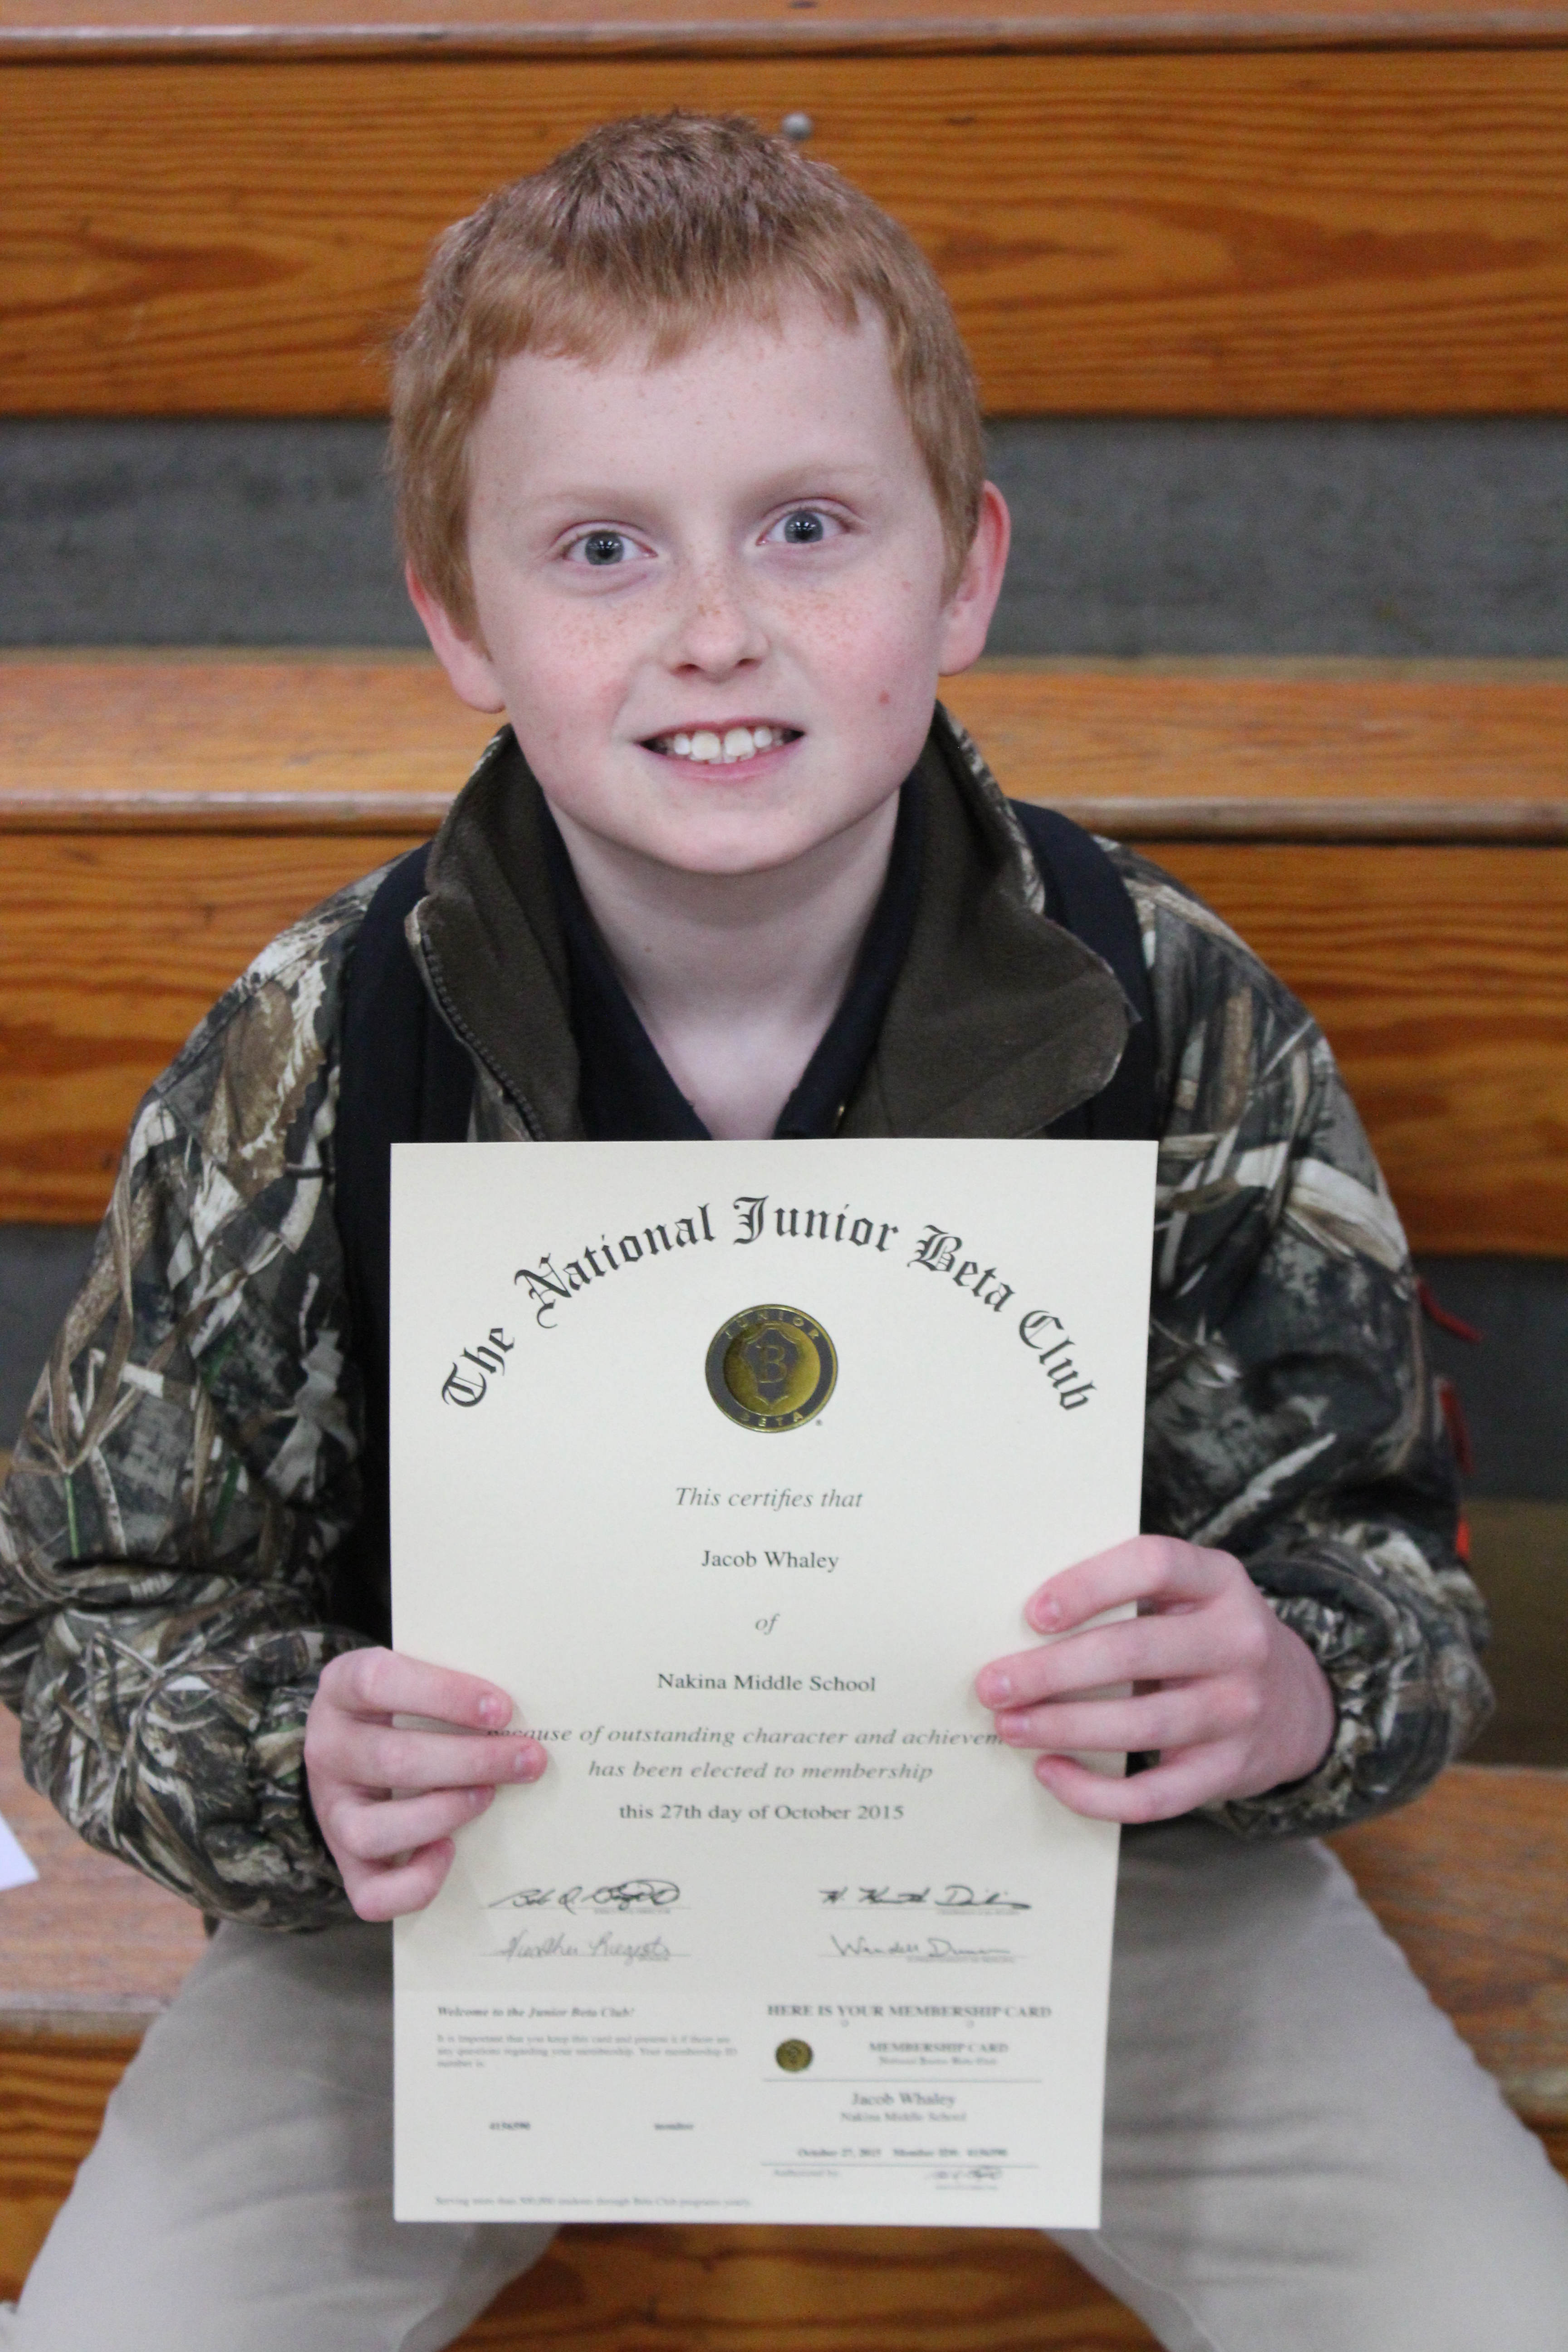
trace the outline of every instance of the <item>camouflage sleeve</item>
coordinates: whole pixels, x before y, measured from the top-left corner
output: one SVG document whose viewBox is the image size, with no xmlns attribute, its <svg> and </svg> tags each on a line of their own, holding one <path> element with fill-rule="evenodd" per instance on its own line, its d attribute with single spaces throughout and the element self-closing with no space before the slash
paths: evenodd
<svg viewBox="0 0 1568 2352">
<path fill-rule="evenodd" d="M 346 1897 L 309 1811 L 302 1765 L 303 1723 L 322 1664 L 363 1637 L 325 1622 L 331 1557 L 357 1514 L 357 1406 L 345 1365 L 345 1291 L 327 1180 L 336 1090 L 334 1040 L 342 973 L 374 877 L 329 902 L 272 944 L 201 1025 L 140 1108 L 85 1285 L 69 1312 L 31 1405 L 0 1504 L 0 1696 L 21 1715 L 26 1776 L 85 1837 L 212 1914 L 264 1925 L 307 1927 L 347 1914 Z"/>
<path fill-rule="evenodd" d="M 1213 1810 L 1244 1837 L 1320 1834 L 1412 1799 L 1478 1732 L 1491 1706 L 1477 1654 L 1486 1635 L 1483 1603 L 1457 1556 L 1456 1475 L 1424 1350 L 1416 1286 L 1397 1214 L 1326 1042 L 1306 1011 L 1210 911 L 1144 859 L 1115 851 L 1142 918 L 1160 1039 L 1163 1121 L 1151 1336 L 1144 1526 L 1238 1555 L 1277 1612 L 1315 1652 L 1335 1695 L 1338 1727 L 1326 1760 L 1302 1781 Z"/>
</svg>

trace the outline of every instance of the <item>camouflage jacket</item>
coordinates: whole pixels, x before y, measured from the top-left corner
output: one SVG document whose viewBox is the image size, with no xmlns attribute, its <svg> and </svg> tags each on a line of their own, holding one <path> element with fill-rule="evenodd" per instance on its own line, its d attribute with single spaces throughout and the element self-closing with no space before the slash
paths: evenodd
<svg viewBox="0 0 1568 2352">
<path fill-rule="evenodd" d="M 214 1915 L 299 1928 L 342 1916 L 346 1897 L 310 1814 L 302 1766 L 303 1724 L 323 1662 L 366 1636 L 330 1620 L 333 1558 L 357 1522 L 363 1407 L 331 1194 L 343 981 L 377 875 L 345 888 L 275 940 L 206 1017 L 139 1109 L 89 1272 L 38 1385 L 0 1505 L 0 1696 L 21 1715 L 26 1773 L 83 1835 Z M 1214 914 L 1142 857 L 1112 850 L 1139 912 L 1154 1000 L 1162 1137 L 1148 1385 L 1144 1526 L 1232 1549 L 1322 1664 L 1338 1702 L 1331 1751 L 1306 1780 L 1215 1811 L 1243 1837 L 1317 1833 L 1411 1798 L 1475 1732 L 1489 1704 L 1477 1656 L 1483 1611 L 1455 1554 L 1455 1483 L 1423 1351 L 1413 1275 L 1399 1223 L 1325 1042 L 1303 1009 Z M 1038 877 L 1008 806 L 973 746 L 940 716 L 924 757 L 931 787 L 916 928 L 869 1067 L 842 1121 L 843 1133 L 1037 1134 L 1105 1082 L 1127 1031 L 1122 997 L 1099 960 L 1044 918 Z M 474 1137 L 522 1141 L 580 1133 L 563 945 L 537 847 L 537 789 L 503 730 L 443 826 L 408 936 L 428 988 L 475 1062 Z"/>
</svg>

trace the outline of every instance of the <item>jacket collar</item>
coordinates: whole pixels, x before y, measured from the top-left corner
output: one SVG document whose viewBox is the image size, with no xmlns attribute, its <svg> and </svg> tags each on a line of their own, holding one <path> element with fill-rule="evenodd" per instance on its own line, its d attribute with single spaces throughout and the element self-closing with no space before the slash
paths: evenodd
<svg viewBox="0 0 1568 2352">
<path fill-rule="evenodd" d="M 979 752 L 939 706 L 920 764 L 928 814 L 920 901 L 910 947 L 862 1086 L 844 1121 L 843 1133 L 1001 1138 L 1038 1135 L 1104 1086 L 1120 1059 L 1131 1020 L 1120 985 L 1099 956 L 1044 915 L 1040 878 L 1021 828 Z"/>
<path fill-rule="evenodd" d="M 1039 877 L 1016 820 L 974 746 L 939 705 L 919 765 L 928 810 L 919 906 L 908 952 L 870 1060 L 839 1131 L 858 1135 L 1015 1137 L 1040 1134 L 1106 1084 L 1121 1055 L 1130 1018 L 1119 984 L 1099 957 L 1044 915 Z M 579 1139 L 578 1056 L 571 1028 L 566 955 L 543 852 L 539 790 L 509 728 L 496 736 L 446 820 L 429 857 L 427 893 L 410 919 L 410 938 L 442 1015 L 513 1104 L 529 1132 L 542 1139 Z"/>
</svg>

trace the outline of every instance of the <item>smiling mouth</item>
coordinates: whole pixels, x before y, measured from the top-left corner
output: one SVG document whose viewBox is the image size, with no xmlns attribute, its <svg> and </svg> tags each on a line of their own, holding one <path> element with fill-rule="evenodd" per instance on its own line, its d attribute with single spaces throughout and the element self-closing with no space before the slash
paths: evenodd
<svg viewBox="0 0 1568 2352">
<path fill-rule="evenodd" d="M 662 756 L 704 764 L 733 764 L 799 740 L 802 730 L 773 723 L 733 725 L 722 730 L 698 729 L 655 736 L 644 740 L 644 747 Z"/>
</svg>

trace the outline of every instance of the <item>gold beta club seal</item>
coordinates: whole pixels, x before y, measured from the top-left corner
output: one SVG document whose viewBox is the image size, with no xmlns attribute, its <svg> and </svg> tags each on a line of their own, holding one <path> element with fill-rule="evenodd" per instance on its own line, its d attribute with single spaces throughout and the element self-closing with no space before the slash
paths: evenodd
<svg viewBox="0 0 1568 2352">
<path fill-rule="evenodd" d="M 814 2054 L 811 2046 L 802 2039 L 788 2039 L 782 2042 L 775 2051 L 775 2062 L 780 2068 L 787 2073 L 801 2073 L 810 2066 Z"/>
<path fill-rule="evenodd" d="M 833 1392 L 838 1363 L 833 1343 L 818 1322 L 797 1309 L 775 1304 L 752 1307 L 731 1318 L 715 1335 L 707 1352 L 706 1375 L 710 1393 L 721 1411 L 740 1426 L 764 1433 L 797 1428 L 819 1414 Z"/>
</svg>

